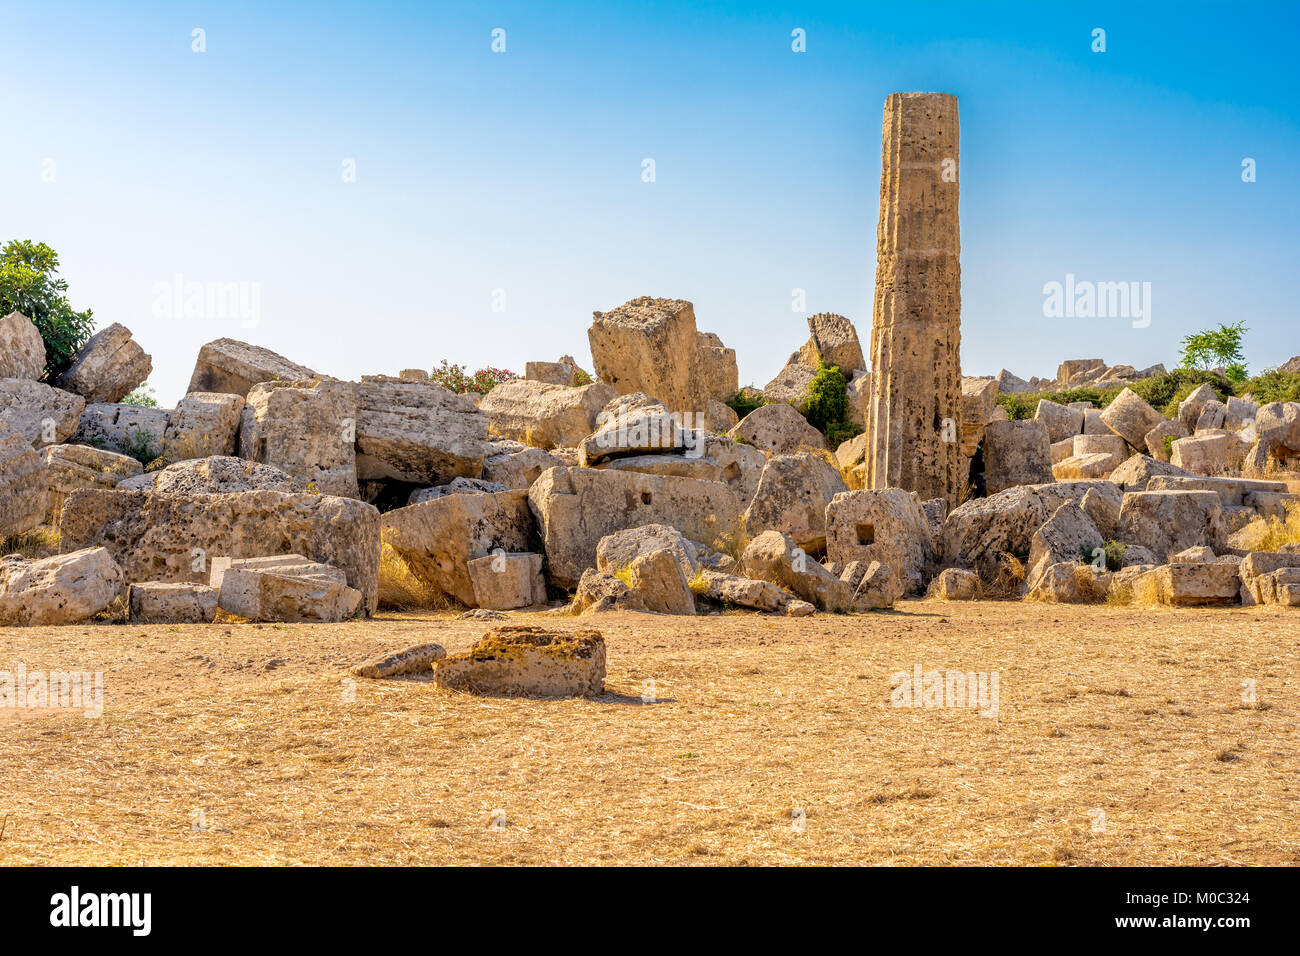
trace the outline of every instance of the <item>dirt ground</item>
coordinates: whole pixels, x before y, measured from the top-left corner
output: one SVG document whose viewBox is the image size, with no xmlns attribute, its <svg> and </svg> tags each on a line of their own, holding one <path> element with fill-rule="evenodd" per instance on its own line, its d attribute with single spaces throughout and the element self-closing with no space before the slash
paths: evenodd
<svg viewBox="0 0 1300 956">
<path fill-rule="evenodd" d="M 0 630 L 0 669 L 103 671 L 104 711 L 97 719 L 69 709 L 0 708 L 0 863 L 11 864 L 1291 864 L 1300 863 L 1299 614 L 1276 608 L 1189 610 L 914 601 L 891 612 L 792 619 L 743 614 L 685 618 L 621 614 L 580 619 L 601 629 L 608 643 L 607 695 L 595 700 L 483 699 L 442 691 L 426 679 L 352 681 L 348 666 L 427 640 L 461 651 L 490 625 L 446 615 L 392 615 L 344 625 L 89 626 Z M 998 675 L 996 708 L 893 706 L 915 666 Z M 511 614 L 516 620 L 574 627 L 577 619 Z"/>
</svg>

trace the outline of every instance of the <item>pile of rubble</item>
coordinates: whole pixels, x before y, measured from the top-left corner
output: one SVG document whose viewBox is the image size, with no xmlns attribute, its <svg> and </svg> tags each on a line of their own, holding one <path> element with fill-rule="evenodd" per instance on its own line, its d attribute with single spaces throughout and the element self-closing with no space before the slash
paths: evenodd
<svg viewBox="0 0 1300 956">
<path fill-rule="evenodd" d="M 1300 453 L 1300 404 L 1221 400 L 1208 385 L 1190 394 L 1168 421 L 1128 388 L 1105 410 L 1041 401 L 1033 420 L 1011 421 L 995 402 L 1005 378 L 965 378 L 954 436 L 968 470 L 979 464 L 986 495 L 958 502 L 863 485 L 869 432 L 832 450 L 798 410 L 821 363 L 844 368 L 854 420 L 868 421 L 870 378 L 852 322 L 830 313 L 809 318 L 810 338 L 763 393 L 771 401 L 740 418 L 721 400 L 737 393 L 736 353 L 696 327 L 692 304 L 681 300 L 638 298 L 592 319 L 593 376 L 571 359 L 527 364 L 527 377 L 498 385 L 481 398 L 451 393 L 418 370 L 341 382 L 254 345 L 223 338 L 201 348 L 187 395 L 172 409 L 144 408 L 119 401 L 148 375 L 152 363 L 121 325 L 97 334 L 56 384 L 42 383 L 43 351 L 31 323 L 17 313 L 0 321 L 0 535 L 18 535 L 45 523 L 58 531 L 61 554 L 40 561 L 11 556 L 0 562 L 0 624 L 59 624 L 87 620 L 116 604 L 139 622 L 207 622 L 221 612 L 251 620 L 340 621 L 378 609 L 380 553 L 385 544 L 426 587 L 471 608 L 594 614 L 616 609 L 691 615 L 730 606 L 791 615 L 885 609 L 906 596 L 964 599 L 997 594 L 1067 602 L 1119 598 L 1176 602 L 1300 604 L 1300 553 L 1251 551 L 1250 529 L 1300 503 L 1283 480 L 1241 476 L 1293 465 Z"/>
</svg>

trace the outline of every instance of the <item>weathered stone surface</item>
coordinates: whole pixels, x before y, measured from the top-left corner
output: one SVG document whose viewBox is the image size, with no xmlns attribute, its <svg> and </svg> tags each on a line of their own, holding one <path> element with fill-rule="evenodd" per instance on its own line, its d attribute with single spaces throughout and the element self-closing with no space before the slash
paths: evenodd
<svg viewBox="0 0 1300 956">
<path fill-rule="evenodd" d="M 1300 402 L 1275 402 L 1262 405 L 1255 416 L 1255 427 L 1256 441 L 1247 454 L 1243 466 L 1243 471 L 1248 474 L 1262 474 L 1274 466 L 1295 467 L 1295 461 L 1300 455 Z"/>
<path fill-rule="evenodd" d="M 1078 604 L 1099 602 L 1105 599 L 1109 583 L 1109 575 L 1096 573 L 1087 565 L 1063 562 L 1049 566 L 1040 577 L 1028 595 L 1029 599 L 1049 602 Z"/>
<path fill-rule="evenodd" d="M 0 626 L 50 626 L 83 622 L 108 607 L 120 594 L 123 584 L 123 572 L 105 548 L 87 548 L 32 562 L 16 554 L 0 558 Z"/>
<path fill-rule="evenodd" d="M 144 468 L 136 459 L 84 445 L 52 445 L 45 447 L 42 451 L 49 478 L 49 502 L 47 515 L 51 520 L 57 515 L 68 495 L 79 489 L 114 489 L 123 479 L 142 474 Z"/>
<path fill-rule="evenodd" d="M 932 596 L 940 600 L 976 600 L 980 592 L 980 581 L 978 575 L 973 572 L 957 568 L 948 568 L 941 572 L 935 579 L 932 585 Z"/>
<path fill-rule="evenodd" d="M 703 570 L 702 576 L 706 585 L 705 595 L 708 599 L 725 604 L 738 606 L 766 612 L 779 612 L 784 610 L 795 596 L 774 583 L 712 570 Z"/>
<path fill-rule="evenodd" d="M 266 382 L 254 385 L 247 394 L 239 438 L 239 457 L 277 468 L 312 485 L 323 494 L 354 498 L 359 496 L 354 442 L 358 414 L 353 385 L 346 382 L 328 381 L 314 384 L 307 382 L 298 383 Z"/>
<path fill-rule="evenodd" d="M 733 397 L 739 389 L 738 367 L 735 350 L 725 346 L 716 333 L 698 332 L 697 337 L 697 385 L 702 395 L 716 403 L 721 403 Z"/>
<path fill-rule="evenodd" d="M 775 377 L 764 386 L 762 392 L 767 401 L 791 406 L 801 413 L 806 411 L 810 386 L 819 369 L 793 360 L 782 368 Z"/>
<path fill-rule="evenodd" d="M 962 410 L 961 425 L 962 454 L 968 458 L 974 455 L 983 439 L 986 424 L 993 419 L 998 391 L 997 379 L 985 378 L 963 377 L 961 381 Z"/>
<path fill-rule="evenodd" d="M 204 345 L 200 350 L 188 389 L 189 392 L 229 393 L 246 397 L 254 385 L 267 382 L 317 381 L 327 378 L 306 367 L 293 362 L 268 349 L 228 338 L 222 338 Z"/>
<path fill-rule="evenodd" d="M 0 538 L 25 532 L 39 525 L 47 514 L 49 497 L 49 473 L 44 459 L 21 434 L 0 421 Z"/>
<path fill-rule="evenodd" d="M 504 484 L 479 479 L 459 477 L 446 484 L 429 488 L 417 489 L 408 498 L 408 505 L 413 505 L 433 500 L 452 494 L 479 494 L 509 491 L 511 487 Z"/>
<path fill-rule="evenodd" d="M 647 611 L 646 606 L 640 592 L 631 588 L 623 581 L 611 573 L 589 568 L 583 572 L 576 588 L 575 596 L 568 608 L 568 614 L 583 615 L 622 611 Z"/>
<path fill-rule="evenodd" d="M 1083 411 L 1084 418 L 1083 423 L 1083 434 L 1114 434 L 1105 423 L 1102 418 L 1102 410 L 1094 407 L 1091 407 Z"/>
<path fill-rule="evenodd" d="M 955 96 L 930 93 L 891 93 L 884 108 L 880 218 L 877 233 L 877 275 L 871 345 L 873 392 L 868 430 L 872 447 L 867 457 L 867 488 L 898 488 L 916 492 L 923 500 L 940 496 L 955 504 L 966 480 L 958 442 L 944 439 L 944 422 L 955 428 L 961 417 L 960 346 L 960 244 L 958 220 L 958 176 L 948 175 L 959 156 L 958 106 Z"/>
<path fill-rule="evenodd" d="M 862 461 L 866 452 L 867 438 L 866 434 L 861 434 L 840 444 L 835 451 L 836 462 L 842 471 L 851 468 Z"/>
<path fill-rule="evenodd" d="M 1216 557 L 1213 549 L 1203 545 L 1190 547 L 1169 557 L 1169 563 L 1213 562 Z"/>
<path fill-rule="evenodd" d="M 521 446 L 520 449 L 492 454 L 484 460 L 483 480 L 503 485 L 508 488 L 526 490 L 546 469 L 565 464 L 561 459 L 543 449 Z"/>
<path fill-rule="evenodd" d="M 769 581 L 787 589 L 820 608 L 832 612 L 848 611 L 853 592 L 847 584 L 799 548 L 790 536 L 777 531 L 766 531 L 751 540 L 742 554 L 741 563 L 746 575 L 757 580 Z"/>
<path fill-rule="evenodd" d="M 1074 455 L 1073 446 L 1073 437 L 1069 437 L 1058 442 L 1055 442 L 1050 445 L 1052 464 L 1054 466 L 1070 458 Z"/>
<path fill-rule="evenodd" d="M 594 430 L 600 413 L 619 393 L 612 385 L 602 382 L 580 387 L 566 387 L 522 380 L 516 380 L 497 385 L 480 400 L 478 408 L 486 417 L 490 434 L 512 439 L 546 450 L 578 445 Z"/>
<path fill-rule="evenodd" d="M 1224 427 L 1231 429 L 1239 429 L 1254 422 L 1260 407 L 1259 403 L 1247 396 L 1243 397 L 1232 396 L 1227 399 Z"/>
<path fill-rule="evenodd" d="M 488 434 L 488 419 L 468 396 L 457 394 L 439 386 L 379 376 L 367 376 L 355 387 L 357 470 L 359 479 L 389 479 L 419 483 L 445 483 L 456 477 L 478 478 L 482 474 Z"/>
<path fill-rule="evenodd" d="M 1206 403 L 1195 423 L 1195 432 L 1223 428 L 1226 418 L 1226 405 L 1216 399 Z"/>
<path fill-rule="evenodd" d="M 77 429 L 85 404 L 83 397 L 38 382 L 19 378 L 2 378 L 0 382 L 0 421 L 21 434 L 27 442 L 38 448 L 67 441 Z"/>
<path fill-rule="evenodd" d="M 380 515 L 374 507 L 356 500 L 329 496 L 262 491 L 185 495 L 116 490 L 75 491 L 65 503 L 61 523 L 61 549 L 66 552 L 93 546 L 107 547 L 130 581 L 208 583 L 208 569 L 216 557 L 249 558 L 292 551 L 344 571 L 348 585 L 362 592 L 365 612 L 372 614 L 377 607 Z"/>
<path fill-rule="evenodd" d="M 596 696 L 604 692 L 606 648 L 600 632 L 595 630 L 553 631 L 529 625 L 504 625 L 487 633 L 466 653 L 449 656 L 433 664 L 435 681 L 443 688 L 483 695 L 542 697 Z"/>
<path fill-rule="evenodd" d="M 816 613 L 816 608 L 814 604 L 800 599 L 792 599 L 786 604 L 785 615 L 792 617 L 803 617 L 810 616 Z"/>
<path fill-rule="evenodd" d="M 863 612 L 891 607 L 904 593 L 897 574 L 889 565 L 874 561 L 852 561 L 844 569 L 840 579 L 851 589 L 850 607 L 853 611 Z"/>
<path fill-rule="evenodd" d="M 140 582 L 131 584 L 128 591 L 129 619 L 132 624 L 205 624 L 214 621 L 218 605 L 218 590 L 207 585 L 184 583 Z"/>
<path fill-rule="evenodd" d="M 849 380 L 846 387 L 846 395 L 848 403 L 847 417 L 848 421 L 864 429 L 864 437 L 870 418 L 871 396 L 871 377 L 869 372 L 864 370 L 858 370 Z"/>
<path fill-rule="evenodd" d="M 1075 481 L 1010 488 L 985 498 L 969 500 L 951 511 L 944 522 L 942 551 L 945 564 L 976 570 L 984 580 L 994 581 L 1003 554 L 1027 556 L 1031 547 L 1033 533 L 1066 501 L 1081 502 L 1091 489 L 1107 483 Z"/>
<path fill-rule="evenodd" d="M 706 404 L 705 413 L 706 422 L 702 423 L 696 422 L 702 427 L 707 426 L 709 431 L 719 434 L 724 433 L 739 422 L 739 417 L 736 411 L 729 406 L 716 400 L 709 400 Z"/>
<path fill-rule="evenodd" d="M 227 393 L 190 392 L 181 399 L 169 417 L 163 436 L 162 457 L 174 462 L 218 456 L 232 456 L 236 454 L 242 415 L 245 404 L 243 396 Z"/>
<path fill-rule="evenodd" d="M 337 623 L 353 617 L 362 601 L 361 593 L 347 585 L 345 572 L 295 553 L 233 560 L 219 571 L 214 567 L 212 585 L 218 588 L 218 605 L 223 611 L 255 621 Z"/>
<path fill-rule="evenodd" d="M 775 455 L 768 460 L 753 499 L 744 513 L 744 527 L 751 536 L 770 530 L 788 533 L 799 547 L 812 554 L 820 554 L 826 550 L 825 509 L 835 495 L 848 489 L 838 471 L 818 456 L 806 454 L 794 455 Z"/>
<path fill-rule="evenodd" d="M 688 581 L 694 578 L 701 568 L 698 546 L 672 527 L 662 524 L 651 524 L 619 531 L 602 538 L 597 545 L 596 566 L 600 571 L 616 574 L 630 566 L 636 558 L 644 554 L 661 551 L 671 554 L 680 566 L 683 574 Z"/>
<path fill-rule="evenodd" d="M 59 388 L 81 395 L 89 403 L 116 403 L 145 381 L 152 370 L 151 357 L 132 339 L 130 330 L 120 324 L 114 323 L 94 335 L 76 354 L 70 367 L 61 375 L 56 383 Z"/>
<path fill-rule="evenodd" d="M 1173 441 L 1171 449 L 1171 463 L 1175 466 L 1200 475 L 1212 476 L 1220 474 L 1228 468 L 1228 446 L 1229 440 L 1227 435 L 1217 434 L 1215 435 L 1199 435 Z"/>
<path fill-rule="evenodd" d="M 1145 491 L 1152 479 L 1158 476 L 1181 476 L 1190 477 L 1191 473 L 1174 465 L 1145 455 L 1138 454 L 1132 456 L 1111 472 L 1110 480 L 1123 491 Z"/>
<path fill-rule="evenodd" d="M 226 456 L 215 456 L 207 458 L 178 462 L 163 469 L 123 480 L 116 486 L 120 490 L 145 491 L 184 495 L 203 494 L 222 494 L 251 491 L 302 492 L 306 490 L 306 481 L 288 475 L 276 468 L 239 458 Z"/>
<path fill-rule="evenodd" d="M 525 372 L 523 377 L 528 380 L 569 387 L 577 385 L 580 371 L 575 361 L 562 359 L 556 362 L 530 361 L 525 363 Z"/>
<path fill-rule="evenodd" d="M 991 495 L 1017 485 L 1030 485 L 1051 482 L 1053 478 L 1049 437 L 1043 423 L 1032 420 L 1009 420 L 988 423 L 985 430 L 984 444 L 985 484 L 987 493 Z"/>
<path fill-rule="evenodd" d="M 1026 590 L 1032 590 L 1051 566 L 1062 563 L 1071 564 L 1093 561 L 1096 549 L 1103 548 L 1104 541 L 1091 519 L 1077 503 L 1065 502 L 1053 514 L 1033 535 L 1027 564 L 1028 570 L 1025 582 Z"/>
<path fill-rule="evenodd" d="M 628 574 L 631 587 L 640 593 L 647 609 L 653 612 L 680 615 L 693 615 L 695 611 L 695 602 L 690 586 L 675 555 L 663 550 L 644 553 L 636 556 L 628 567 Z"/>
<path fill-rule="evenodd" d="M 1086 384 L 1095 380 L 1105 373 L 1107 367 L 1103 359 L 1097 358 L 1067 360 L 1061 363 L 1058 367 L 1055 383 L 1062 389 Z"/>
<path fill-rule="evenodd" d="M 1144 440 L 1145 447 L 1151 456 L 1161 461 L 1169 461 L 1171 454 L 1170 444 L 1174 440 L 1188 436 L 1188 430 L 1178 420 L 1164 420 L 1147 433 Z"/>
<path fill-rule="evenodd" d="M 787 455 L 810 449 L 825 449 L 825 438 L 792 406 L 781 403 L 763 405 L 751 412 L 727 433 L 727 437 L 746 443 L 766 453 L 774 455 Z"/>
<path fill-rule="evenodd" d="M 467 565 L 476 607 L 494 610 L 509 610 L 545 604 L 547 597 L 545 581 L 542 573 L 543 557 L 540 553 L 506 553 L 502 552 L 468 560 Z"/>
<path fill-rule="evenodd" d="M 1242 604 L 1249 606 L 1260 604 L 1284 604 L 1295 605 L 1297 601 L 1290 599 L 1293 594 L 1300 596 L 1295 587 L 1298 583 L 1289 574 L 1280 581 L 1275 574 L 1281 571 L 1296 572 L 1300 567 L 1300 553 L 1274 552 L 1255 552 L 1247 553 L 1239 565 L 1239 574 L 1241 583 L 1240 598 Z M 1279 582 L 1286 586 L 1282 594 L 1277 593 Z"/>
<path fill-rule="evenodd" d="M 450 495 L 388 512 L 382 516 L 382 536 L 400 555 L 417 578 L 468 606 L 476 606 L 477 598 L 468 566 L 472 560 L 499 552 L 504 554 L 538 552 L 538 539 L 526 492 L 520 489 L 496 493 Z"/>
<path fill-rule="evenodd" d="M 372 679 L 382 679 L 413 674 L 430 673 L 433 663 L 446 658 L 446 649 L 436 643 L 427 643 L 413 646 L 391 655 L 354 667 L 351 672 L 354 676 Z"/>
<path fill-rule="evenodd" d="M 528 500 L 544 542 L 550 578 L 558 587 L 574 588 L 585 569 L 596 566 L 599 540 L 615 532 L 657 523 L 670 525 L 692 540 L 708 544 L 737 531 L 740 513 L 736 495 L 726 484 L 682 478 L 652 476 L 633 472 L 562 467 L 548 470 L 528 489 Z"/>
<path fill-rule="evenodd" d="M 1105 478 L 1111 473 L 1118 462 L 1116 455 L 1098 454 L 1074 455 L 1054 464 L 1052 468 L 1052 474 L 1056 480 L 1097 479 Z"/>
<path fill-rule="evenodd" d="M 1122 494 L 1112 482 L 1098 482 L 1086 492 L 1079 504 L 1097 529 L 1104 540 L 1114 540 L 1119 530 L 1119 519 L 1122 501 Z"/>
<path fill-rule="evenodd" d="M 645 454 L 667 454 L 684 451 L 685 445 L 680 414 L 670 413 L 666 406 L 644 393 L 634 393 L 612 399 L 598 416 L 595 430 L 579 444 L 579 464 L 590 467 L 608 459 Z"/>
<path fill-rule="evenodd" d="M 1154 586 L 1154 593 L 1159 603 L 1175 605 L 1210 605 L 1237 604 L 1239 599 L 1240 581 L 1237 565 L 1231 563 L 1201 562 L 1177 562 L 1158 567 L 1148 573 L 1148 578 Z"/>
<path fill-rule="evenodd" d="M 1029 383 L 1005 369 L 1001 369 L 995 378 L 998 384 L 999 393 L 1012 394 L 1026 393 L 1033 390 Z"/>
<path fill-rule="evenodd" d="M 1110 429 L 1136 448 L 1145 448 L 1145 436 L 1163 420 L 1163 416 L 1131 389 L 1126 387 L 1119 394 L 1102 412 L 1101 418 Z"/>
<path fill-rule="evenodd" d="M 29 318 L 15 310 L 0 320 L 0 379 L 13 378 L 37 381 L 43 374 L 46 361 L 44 341 L 39 331 Z"/>
<path fill-rule="evenodd" d="M 1179 403 L 1178 412 L 1178 419 L 1186 434 L 1193 431 L 1200 416 L 1206 405 L 1211 402 L 1218 402 L 1218 393 L 1207 383 L 1203 383 L 1195 388 L 1190 394 Z"/>
<path fill-rule="evenodd" d="M 895 574 L 898 594 L 916 593 L 923 589 L 929 567 L 937 560 L 930 524 L 915 496 L 900 489 L 848 491 L 835 495 L 825 509 L 828 557 L 831 561 L 846 565 L 854 561 L 866 562 L 879 561 Z"/>
<path fill-rule="evenodd" d="M 1205 545 L 1220 551 L 1226 547 L 1221 500 L 1217 494 L 1207 491 L 1147 491 L 1125 493 L 1121 507 L 1119 532 L 1122 539 L 1147 546 L 1160 560 L 1168 560 L 1171 555 L 1195 545 Z"/>
<path fill-rule="evenodd" d="M 123 404 L 93 404 L 85 406 L 70 441 L 114 452 L 129 453 L 134 457 L 149 461 L 162 453 L 164 436 L 172 414 L 170 410 Z"/>
<path fill-rule="evenodd" d="M 1047 430 L 1051 443 L 1081 434 L 1083 424 L 1083 413 L 1081 409 L 1064 406 L 1046 399 L 1039 400 L 1034 420 L 1042 423 Z"/>
<path fill-rule="evenodd" d="M 632 300 L 607 313 L 595 312 L 588 336 L 595 369 L 601 381 L 613 386 L 618 394 L 644 392 L 659 399 L 673 412 L 703 412 L 705 400 L 715 396 L 699 375 L 698 332 L 692 305 L 689 301 L 641 297 Z"/>
<path fill-rule="evenodd" d="M 851 321 L 844 317 L 833 313 L 819 313 L 808 317 L 810 338 L 797 354 L 799 362 L 815 369 L 821 364 L 839 367 L 848 380 L 855 371 L 867 369 L 866 363 L 856 330 Z"/>
</svg>

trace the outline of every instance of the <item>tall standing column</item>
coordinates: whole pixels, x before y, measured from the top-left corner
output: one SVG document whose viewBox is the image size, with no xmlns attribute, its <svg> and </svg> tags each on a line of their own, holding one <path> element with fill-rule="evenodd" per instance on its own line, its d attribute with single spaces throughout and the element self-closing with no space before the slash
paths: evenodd
<svg viewBox="0 0 1300 956">
<path fill-rule="evenodd" d="M 887 98 L 884 110 L 880 218 L 878 228 L 876 288 L 871 342 L 872 366 L 867 488 L 897 487 L 918 493 L 923 499 L 942 497 L 956 505 L 964 483 L 960 441 L 961 400 L 960 349 L 960 242 L 958 212 L 958 104 L 954 95 L 931 93 L 893 93 Z"/>
</svg>

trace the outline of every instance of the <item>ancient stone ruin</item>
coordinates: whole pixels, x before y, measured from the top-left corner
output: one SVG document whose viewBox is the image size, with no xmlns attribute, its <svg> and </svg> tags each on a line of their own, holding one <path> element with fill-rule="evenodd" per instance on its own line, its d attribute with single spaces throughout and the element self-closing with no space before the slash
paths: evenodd
<svg viewBox="0 0 1300 956">
<path fill-rule="evenodd" d="M 960 243 L 957 172 L 959 133 L 957 99 L 947 94 L 895 93 L 885 100 L 880 215 L 877 236 L 877 277 L 871 342 L 872 386 L 868 429 L 867 486 L 874 489 L 902 488 L 926 498 L 942 498 L 955 505 L 965 480 L 956 429 L 961 418 L 960 325 Z"/>
</svg>

